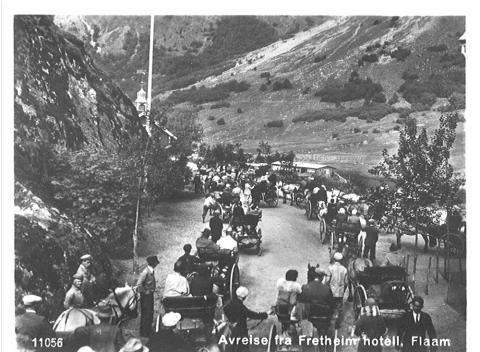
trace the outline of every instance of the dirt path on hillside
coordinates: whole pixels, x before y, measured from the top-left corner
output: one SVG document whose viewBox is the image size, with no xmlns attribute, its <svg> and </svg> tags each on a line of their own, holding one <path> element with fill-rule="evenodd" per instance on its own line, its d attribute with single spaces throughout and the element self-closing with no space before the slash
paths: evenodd
<svg viewBox="0 0 480 352">
<path fill-rule="evenodd" d="M 249 287 L 250 295 L 246 303 L 249 308 L 259 311 L 267 311 L 274 302 L 276 297 L 275 283 L 278 278 L 283 277 L 288 269 L 296 269 L 299 273 L 298 281 L 302 284 L 306 282 L 307 263 L 318 264 L 325 268 L 328 264 L 328 246 L 321 245 L 317 235 L 318 221 L 307 221 L 303 211 L 287 204 L 279 204 L 278 208 L 264 208 L 261 226 L 263 234 L 263 253 L 260 257 L 253 253 L 242 252 L 239 261 L 241 284 Z M 166 275 L 172 271 L 174 262 L 182 253 L 182 246 L 186 243 L 194 243 L 204 225 L 201 221 L 202 198 L 195 198 L 160 204 L 154 211 L 151 217 L 145 222 L 143 230 L 145 235 L 139 246 L 140 262 L 144 263 L 145 257 L 149 255 L 158 255 L 160 263 L 156 270 L 157 286 L 156 308 L 157 312 Z M 465 319 L 444 303 L 445 286 L 431 284 L 430 295 L 426 297 L 426 311 L 431 314 L 439 336 L 452 338 L 455 348 L 444 351 L 465 351 Z M 339 331 L 339 336 L 349 336 L 354 322 L 351 304 L 345 302 L 345 318 L 343 326 Z M 273 316 L 249 332 L 255 336 L 266 337 L 272 324 L 277 320 Z M 382 260 L 393 238 L 384 234 L 377 245 L 377 259 Z M 422 276 L 428 257 L 420 254 L 417 272 L 417 286 L 419 293 L 423 295 Z M 131 261 L 117 261 L 116 263 L 125 273 L 131 271 Z M 129 323 L 127 327 L 127 334 L 136 335 L 138 319 Z M 413 238 L 404 238 L 404 252 L 412 251 Z M 337 351 L 354 352 L 356 347 L 337 348 Z M 261 348 L 251 348 L 252 351 L 265 351 L 265 345 Z M 131 274 L 125 276 L 128 281 L 132 282 L 134 278 Z M 248 326 L 255 327 L 258 321 L 250 321 Z M 394 348 L 384 348 L 383 351 L 394 351 Z"/>
</svg>

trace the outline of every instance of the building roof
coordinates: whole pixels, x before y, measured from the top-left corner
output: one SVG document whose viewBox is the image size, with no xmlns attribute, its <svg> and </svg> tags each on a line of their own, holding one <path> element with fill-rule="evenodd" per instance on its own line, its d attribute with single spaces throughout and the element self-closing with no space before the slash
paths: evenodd
<svg viewBox="0 0 480 352">
<path fill-rule="evenodd" d="M 145 91 L 142 86 L 141 88 L 137 93 L 137 97 L 135 101 L 137 103 L 146 103 L 147 101 L 146 95 L 146 91 Z"/>
<path fill-rule="evenodd" d="M 459 39 L 459 41 L 464 41 L 465 43 L 466 39 L 466 33 L 465 31 Z"/>
<path fill-rule="evenodd" d="M 297 168 L 317 169 L 328 168 L 334 169 L 336 168 L 328 165 L 308 162 L 295 162 L 294 161 L 293 166 Z M 280 166 L 286 164 L 279 161 L 275 161 L 277 162 L 273 162 L 272 165 Z"/>
</svg>

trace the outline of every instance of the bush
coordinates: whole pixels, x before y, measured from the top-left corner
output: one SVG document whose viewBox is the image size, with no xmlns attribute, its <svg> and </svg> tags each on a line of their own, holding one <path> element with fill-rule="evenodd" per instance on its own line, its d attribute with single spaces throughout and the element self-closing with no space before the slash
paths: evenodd
<svg viewBox="0 0 480 352">
<path fill-rule="evenodd" d="M 444 63 L 444 67 L 449 67 L 454 66 L 465 67 L 465 58 L 462 53 L 455 51 L 457 52 L 450 53 L 446 53 L 441 56 L 439 60 L 440 63 Z"/>
<path fill-rule="evenodd" d="M 374 54 L 366 54 L 362 56 L 358 63 L 359 66 L 363 66 L 363 63 L 366 62 L 372 63 L 377 62 L 378 62 L 378 55 L 373 53 Z"/>
<path fill-rule="evenodd" d="M 217 125 L 225 125 L 225 121 L 224 118 L 221 118 L 217 120 Z"/>
<path fill-rule="evenodd" d="M 419 78 L 418 74 L 412 72 L 406 71 L 404 71 L 402 75 L 402 79 L 406 80 L 415 80 Z"/>
<path fill-rule="evenodd" d="M 389 99 L 388 103 L 389 105 L 393 105 L 399 102 L 399 98 L 397 93 L 394 93 L 392 97 Z"/>
<path fill-rule="evenodd" d="M 302 92 L 303 95 L 309 94 L 311 91 L 311 87 L 307 87 L 303 89 Z"/>
<path fill-rule="evenodd" d="M 220 103 L 213 104 L 211 107 L 211 109 L 216 109 L 225 107 L 229 107 L 232 105 L 228 102 L 218 102 Z"/>
<path fill-rule="evenodd" d="M 395 16 L 391 17 L 389 24 L 389 27 L 396 27 L 398 23 L 399 17 L 400 16 Z"/>
<path fill-rule="evenodd" d="M 372 101 L 375 102 L 380 103 L 384 103 L 386 102 L 386 98 L 384 94 L 379 92 L 372 97 Z"/>
<path fill-rule="evenodd" d="M 314 63 L 318 63 L 321 62 L 326 59 L 327 56 L 325 55 L 318 55 L 320 56 L 316 56 L 313 61 Z"/>
<path fill-rule="evenodd" d="M 260 74 L 260 78 L 267 78 L 271 77 L 271 76 L 270 72 L 263 72 Z"/>
<path fill-rule="evenodd" d="M 376 20 L 371 24 L 374 26 L 378 25 L 382 22 L 378 19 Z"/>
<path fill-rule="evenodd" d="M 238 108 L 237 111 L 237 113 L 243 113 L 243 110 L 240 108 Z"/>
<path fill-rule="evenodd" d="M 282 120 L 273 120 L 275 121 L 270 121 L 265 124 L 265 126 L 270 128 L 271 127 L 283 127 L 284 125 Z"/>
<path fill-rule="evenodd" d="M 345 122 L 347 117 L 352 116 L 356 116 L 360 119 L 366 120 L 370 119 L 371 121 L 380 119 L 394 111 L 392 107 L 386 104 L 371 104 L 364 107 L 347 109 L 342 108 L 334 109 L 327 109 L 315 111 L 308 111 L 296 117 L 292 120 L 294 123 L 303 121 L 306 122 L 310 122 L 320 120 L 328 121 L 333 120 L 341 122 Z"/>
<path fill-rule="evenodd" d="M 277 91 L 285 89 L 292 89 L 293 87 L 291 83 L 288 79 L 284 79 L 283 81 L 275 81 L 272 86 L 272 91 Z"/>
<path fill-rule="evenodd" d="M 409 117 L 409 116 L 412 112 L 412 110 L 407 108 L 401 108 L 396 110 L 399 114 L 399 119 L 405 119 Z"/>
<path fill-rule="evenodd" d="M 441 74 L 431 75 L 428 79 L 421 81 L 407 81 L 402 84 L 399 89 L 403 96 L 409 103 L 414 104 L 419 103 L 431 106 L 434 101 L 433 96 L 446 98 L 452 95 L 453 92 L 464 92 L 464 72 L 452 71 L 446 74 L 440 75 Z"/>
<path fill-rule="evenodd" d="M 361 132 L 360 128 L 356 127 L 353 129 L 353 133 L 360 133 Z"/>
<path fill-rule="evenodd" d="M 381 131 L 376 128 L 374 128 L 372 132 L 376 134 L 380 133 Z"/>
<path fill-rule="evenodd" d="M 314 95 L 322 98 L 322 101 L 338 103 L 345 101 L 349 101 L 363 98 L 367 102 L 371 101 L 377 93 L 382 93 L 383 89 L 381 85 L 377 83 L 373 83 L 370 78 L 363 80 L 359 77 L 357 71 L 352 71 L 349 81 L 342 86 L 328 86 L 317 91 Z"/>
<path fill-rule="evenodd" d="M 447 51 L 448 49 L 447 45 L 443 44 L 438 44 L 440 45 L 432 46 L 428 47 L 427 50 L 433 52 L 440 52 Z"/>
<path fill-rule="evenodd" d="M 366 121 L 368 123 L 373 123 L 373 120 L 371 118 L 367 118 Z"/>
<path fill-rule="evenodd" d="M 361 133 L 364 134 L 368 134 L 368 130 L 365 130 Z"/>
<path fill-rule="evenodd" d="M 466 104 L 465 99 L 465 94 L 457 93 L 454 92 L 449 98 L 449 105 L 452 106 L 453 110 L 464 109 L 465 109 Z"/>
<path fill-rule="evenodd" d="M 334 139 L 338 138 L 339 134 L 337 133 L 332 133 L 332 139 Z"/>
<path fill-rule="evenodd" d="M 395 125 L 397 126 L 394 126 L 393 130 L 395 131 L 399 131 L 401 128 L 401 126 L 399 125 Z"/>
<path fill-rule="evenodd" d="M 411 53 L 412 52 L 408 49 L 404 49 L 400 47 L 398 47 L 398 48 L 390 53 L 390 55 L 391 57 L 400 61 L 404 61 Z"/>
<path fill-rule="evenodd" d="M 208 115 L 208 120 L 211 121 L 215 120 L 215 116 L 210 115 L 209 117 Z"/>
</svg>

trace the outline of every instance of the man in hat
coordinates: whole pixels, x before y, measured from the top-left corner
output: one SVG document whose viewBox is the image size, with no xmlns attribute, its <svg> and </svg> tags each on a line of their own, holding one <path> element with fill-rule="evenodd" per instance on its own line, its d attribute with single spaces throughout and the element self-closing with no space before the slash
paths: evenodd
<svg viewBox="0 0 480 352">
<path fill-rule="evenodd" d="M 154 334 L 149 342 L 149 346 L 152 351 L 161 352 L 192 352 L 196 349 L 185 339 L 179 334 L 176 328 L 178 322 L 180 321 L 181 317 L 180 313 L 174 312 L 169 312 L 164 315 L 161 320 L 163 328 L 158 331 Z"/>
<path fill-rule="evenodd" d="M 220 247 L 210 239 L 211 231 L 209 228 L 206 228 L 201 232 L 201 236 L 196 240 L 196 244 L 197 250 L 199 254 L 208 253 L 215 253 L 219 251 Z"/>
<path fill-rule="evenodd" d="M 154 293 L 156 289 L 156 282 L 154 272 L 155 267 L 159 264 L 158 256 L 149 256 L 147 259 L 147 266 L 141 273 L 137 283 L 138 292 L 140 292 L 141 317 L 140 328 L 140 335 L 144 337 L 150 337 L 153 319 L 154 305 Z"/>
<path fill-rule="evenodd" d="M 142 341 L 140 339 L 131 337 L 127 342 L 119 351 L 120 352 L 149 352 L 149 348 L 143 345 Z"/>
<path fill-rule="evenodd" d="M 117 352 L 125 343 L 122 333 L 117 325 L 111 325 L 109 322 L 112 315 L 112 312 L 110 307 L 106 305 L 101 306 L 98 306 L 97 315 L 101 322 L 97 325 L 90 325 L 77 328 L 73 333 L 72 340 L 72 344 L 77 348 L 83 346 L 88 346 L 97 352 Z"/>
<path fill-rule="evenodd" d="M 83 276 L 79 274 L 76 274 L 72 276 L 73 280 L 71 288 L 67 291 L 64 302 L 64 309 L 75 308 L 81 308 L 85 307 L 85 298 L 81 290 L 82 285 L 83 281 Z"/>
<path fill-rule="evenodd" d="M 177 261 L 174 265 L 174 272 L 167 275 L 165 283 L 163 296 L 166 297 L 187 296 L 190 294 L 190 290 L 188 282 L 186 278 L 181 275 L 182 267 L 182 263 Z"/>
<path fill-rule="evenodd" d="M 77 270 L 76 274 L 82 276 L 83 278 L 81 290 L 84 296 L 86 301 L 89 305 L 93 305 L 93 285 L 95 284 L 96 280 L 95 276 L 91 273 L 92 261 L 92 256 L 89 254 L 85 254 L 80 258 L 81 262 Z"/>
<path fill-rule="evenodd" d="M 376 244 L 378 240 L 379 232 L 377 228 L 375 226 L 375 220 L 373 219 L 369 219 L 367 227 L 365 229 L 366 236 L 364 242 L 364 252 L 363 254 L 364 258 L 368 258 L 372 261 L 376 260 L 375 259 L 376 248 Z"/>
<path fill-rule="evenodd" d="M 223 227 L 223 223 L 221 219 L 220 218 L 220 211 L 221 210 L 217 209 L 214 212 L 213 216 L 209 221 L 209 225 L 211 232 L 211 238 L 214 243 L 216 243 L 220 238 L 222 234 Z"/>
<path fill-rule="evenodd" d="M 363 308 L 360 316 L 355 325 L 354 334 L 360 337 L 358 348 L 358 352 L 382 352 L 382 347 L 380 343 L 376 343 L 375 341 L 379 342 L 381 337 L 386 334 L 387 330 L 384 318 L 380 314 L 379 309 L 374 298 L 368 298 L 365 303 L 365 307 Z"/>
<path fill-rule="evenodd" d="M 329 285 L 333 295 L 333 299 L 335 303 L 336 309 L 336 329 L 340 326 L 343 316 L 342 317 L 343 309 L 343 298 L 348 285 L 348 280 L 347 269 L 340 263 L 343 259 L 343 255 L 337 251 L 333 256 L 334 263 L 328 267 L 328 279 Z"/>
<path fill-rule="evenodd" d="M 236 289 L 236 296 L 225 305 L 224 310 L 225 314 L 230 322 L 231 324 L 236 324 L 233 329 L 232 332 L 233 337 L 248 337 L 247 318 L 254 319 L 259 319 L 263 320 L 267 319 L 268 315 L 266 312 L 260 312 L 262 313 L 252 311 L 245 306 L 244 302 L 248 296 L 249 292 L 246 287 L 241 286 Z M 248 350 L 248 345 L 238 344 L 238 350 L 243 351 Z"/>
<path fill-rule="evenodd" d="M 401 319 L 398 330 L 398 335 L 403 343 L 402 352 L 422 352 L 427 351 L 427 346 L 423 343 L 427 335 L 430 340 L 436 339 L 437 335 L 431 319 L 430 315 L 422 311 L 424 304 L 423 298 L 419 296 L 415 296 L 412 300 L 412 310 L 404 314 Z M 436 351 L 436 347 L 432 346 L 429 351 Z"/>
<path fill-rule="evenodd" d="M 41 297 L 34 295 L 26 295 L 21 299 L 25 308 L 25 312 L 22 314 L 15 317 L 15 331 L 17 335 L 17 340 L 18 348 L 22 348 L 30 350 L 34 349 L 32 340 L 35 338 L 47 338 L 55 335 L 47 319 L 43 316 L 37 314 L 37 305 L 43 301 Z"/>
<path fill-rule="evenodd" d="M 184 254 L 183 255 L 179 257 L 177 261 L 181 263 L 182 269 L 181 271 L 182 275 L 186 276 L 190 273 L 194 271 L 195 267 L 198 263 L 198 261 L 199 261 L 197 257 L 191 254 L 192 247 L 191 244 L 185 244 L 183 248 L 184 252 Z"/>
</svg>

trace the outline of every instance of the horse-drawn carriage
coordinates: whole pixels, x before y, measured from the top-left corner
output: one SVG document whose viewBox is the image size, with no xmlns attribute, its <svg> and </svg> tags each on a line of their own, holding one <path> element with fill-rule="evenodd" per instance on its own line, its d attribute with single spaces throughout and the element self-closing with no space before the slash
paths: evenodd
<svg viewBox="0 0 480 352">
<path fill-rule="evenodd" d="M 357 272 L 353 283 L 353 306 L 356 318 L 360 315 L 368 297 L 372 297 L 376 299 L 381 315 L 387 319 L 395 319 L 399 318 L 410 308 L 410 304 L 413 297 L 413 292 L 408 284 L 408 275 L 404 267 L 396 266 L 383 266 L 377 267 L 373 266 L 371 267 L 365 267 L 363 271 Z"/>
<path fill-rule="evenodd" d="M 262 230 L 257 226 L 262 217 L 262 213 L 260 212 L 254 213 L 246 214 L 243 219 L 243 224 L 233 227 L 233 237 L 237 242 L 239 249 L 244 249 L 255 248 L 257 255 L 261 255 L 262 251 Z"/>
<path fill-rule="evenodd" d="M 359 254 L 361 251 L 361 246 L 359 243 L 358 235 L 361 230 L 361 225 L 356 223 L 344 223 L 336 223 L 335 225 L 331 225 L 330 246 L 330 252 L 333 253 L 338 252 L 342 253 L 345 258 L 349 258 L 354 254 Z"/>
</svg>

